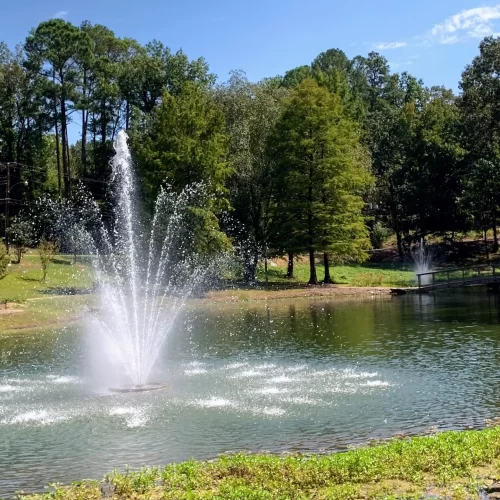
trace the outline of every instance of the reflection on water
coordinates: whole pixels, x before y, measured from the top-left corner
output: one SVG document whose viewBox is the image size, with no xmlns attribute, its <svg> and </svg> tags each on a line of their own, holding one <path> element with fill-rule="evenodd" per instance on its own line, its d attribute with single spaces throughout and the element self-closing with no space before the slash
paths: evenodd
<svg viewBox="0 0 500 500">
<path fill-rule="evenodd" d="M 161 357 L 153 380 L 168 383 L 168 390 L 134 394 L 98 393 L 88 378 L 82 339 L 78 329 L 0 336 L 0 471 L 0 496 L 12 494 L 16 490 L 40 489 L 49 482 L 101 476 L 114 467 L 152 465 L 193 458 L 210 458 L 228 450 L 323 451 L 343 449 L 350 444 L 404 432 L 419 433 L 433 426 L 443 429 L 481 426 L 486 418 L 498 416 L 500 318 L 498 296 L 475 292 L 417 296 L 334 303 L 326 301 L 280 301 L 258 304 L 192 305 L 181 318 Z"/>
</svg>

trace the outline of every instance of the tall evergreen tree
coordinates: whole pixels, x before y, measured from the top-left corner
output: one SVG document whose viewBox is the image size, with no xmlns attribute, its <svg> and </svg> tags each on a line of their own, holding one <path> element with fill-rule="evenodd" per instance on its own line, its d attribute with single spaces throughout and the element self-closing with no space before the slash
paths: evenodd
<svg viewBox="0 0 500 500">
<path fill-rule="evenodd" d="M 132 136 L 132 144 L 135 152 L 146 197 L 150 205 L 157 195 L 161 185 L 166 182 L 178 193 L 186 186 L 202 184 L 207 193 L 206 206 L 193 208 L 193 214 L 197 219 L 196 224 L 200 226 L 197 243 L 204 246 L 227 246 L 227 240 L 219 231 L 218 215 L 229 207 L 228 194 L 226 182 L 231 170 L 227 162 L 228 140 L 225 131 L 223 114 L 215 103 L 212 95 L 195 83 L 189 82 L 184 84 L 182 91 L 175 97 L 165 91 L 161 103 L 154 112 L 147 125 L 145 132 L 136 131 Z"/>
<path fill-rule="evenodd" d="M 363 202 L 361 195 L 370 180 L 355 123 L 347 118 L 339 96 L 330 93 L 311 79 L 306 79 L 292 93 L 282 118 L 278 123 L 274 138 L 275 148 L 279 163 L 279 181 L 284 184 L 282 209 L 286 211 L 288 220 L 293 222 L 293 239 L 308 251 L 310 267 L 309 284 L 318 284 L 315 261 L 315 251 L 324 251 L 340 259 L 364 260 L 368 246 L 367 231 L 362 214 Z"/>
</svg>

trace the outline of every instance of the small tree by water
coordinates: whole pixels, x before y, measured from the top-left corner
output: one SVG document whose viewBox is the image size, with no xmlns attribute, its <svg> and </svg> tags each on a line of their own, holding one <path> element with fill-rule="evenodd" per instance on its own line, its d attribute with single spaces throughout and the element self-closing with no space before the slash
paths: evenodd
<svg viewBox="0 0 500 500">
<path fill-rule="evenodd" d="M 45 282 L 47 275 L 49 266 L 54 256 L 59 250 L 59 246 L 56 242 L 48 241 L 43 238 L 40 242 L 38 249 L 43 275 L 41 282 Z"/>
<path fill-rule="evenodd" d="M 6 248 L 4 244 L 0 242 L 0 279 L 3 279 L 8 273 L 9 268 L 10 260 L 8 256 Z"/>
</svg>

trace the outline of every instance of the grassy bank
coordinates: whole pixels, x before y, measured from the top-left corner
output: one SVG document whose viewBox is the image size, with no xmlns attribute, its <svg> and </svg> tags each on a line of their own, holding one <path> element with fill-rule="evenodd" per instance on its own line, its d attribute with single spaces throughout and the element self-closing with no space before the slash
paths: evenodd
<svg viewBox="0 0 500 500">
<path fill-rule="evenodd" d="M 415 274 L 406 264 L 400 263 L 367 263 L 360 265 L 330 266 L 330 272 L 332 280 L 337 284 L 359 287 L 388 286 L 410 286 L 415 284 Z M 270 265 L 268 269 L 268 275 L 269 283 L 274 284 L 307 283 L 309 279 L 309 263 L 304 260 L 295 264 L 294 269 L 294 279 L 285 278 L 287 270 L 286 266 L 286 262 L 280 261 L 273 262 L 274 265 Z M 322 281 L 324 278 L 324 265 L 318 262 L 317 267 L 318 280 Z M 261 283 L 265 281 L 264 268 L 260 266 L 258 272 L 258 279 Z"/>
<path fill-rule="evenodd" d="M 69 487 L 57 486 L 53 492 L 41 495 L 19 496 L 26 500 L 56 499 L 61 500 L 96 500 L 102 498 L 104 490 L 110 498 L 145 500 L 174 499 L 303 499 L 308 498 L 342 500 L 367 499 L 396 499 L 447 498 L 458 500 L 479 498 L 479 488 L 486 490 L 500 477 L 500 427 L 477 431 L 449 432 L 407 439 L 394 439 L 384 444 L 330 455 L 295 456 L 253 455 L 238 454 L 222 457 L 210 462 L 191 461 L 162 468 L 145 469 L 138 472 L 112 473 L 101 482 L 91 481 L 76 483 Z"/>
<path fill-rule="evenodd" d="M 35 252 L 31 252 L 25 256 L 20 264 L 11 264 L 9 275 L 0 281 L 0 302 L 22 302 L 30 299 L 71 294 L 81 294 L 87 292 L 92 285 L 92 279 L 91 272 L 88 266 L 80 262 L 73 264 L 71 256 L 61 255 L 56 257 L 50 267 L 46 282 L 41 281 L 42 273 L 38 256 Z M 357 287 L 404 286 L 414 284 L 414 274 L 403 265 L 396 263 L 385 263 L 381 264 L 368 264 L 353 266 L 331 266 L 331 274 L 336 284 Z M 269 268 L 269 275 L 270 291 L 287 287 L 296 288 L 307 283 L 309 276 L 309 267 L 307 262 L 300 262 L 295 265 L 295 279 L 285 279 L 286 269 L 286 264 L 278 260 L 276 265 Z M 265 280 L 263 270 L 259 268 L 258 279 L 262 287 Z M 324 279 L 324 269 L 322 265 L 318 265 L 318 279 Z"/>
<path fill-rule="evenodd" d="M 0 302 L 10 301 L 15 302 L 22 302 L 28 299 L 39 298 L 76 293 L 81 293 L 92 286 L 90 269 L 84 264 L 80 263 L 72 264 L 72 256 L 60 255 L 55 257 L 50 265 L 46 281 L 42 283 L 42 272 L 39 258 L 36 252 L 30 251 L 22 260 L 21 264 L 11 264 L 8 275 L 0 281 Z"/>
<path fill-rule="evenodd" d="M 42 273 L 38 255 L 32 251 L 24 257 L 21 264 L 12 264 L 8 276 L 0 281 L 0 333 L 66 323 L 78 317 L 83 307 L 94 305 L 95 297 L 91 294 L 92 280 L 91 270 L 83 259 L 75 264 L 72 263 L 72 256 L 58 254 L 51 265 L 46 282 L 41 281 Z M 278 261 L 278 266 L 270 268 L 270 283 L 266 287 L 262 281 L 255 286 L 243 287 L 239 285 L 229 286 L 225 289 L 209 292 L 202 297 L 205 301 L 214 302 L 263 301 L 276 299 L 291 300 L 308 297 L 338 300 L 388 293 L 388 285 L 402 285 L 411 283 L 414 275 L 399 264 L 369 264 L 361 266 L 344 266 L 332 267 L 332 275 L 338 284 L 334 286 L 307 287 L 308 273 L 308 266 L 306 262 L 296 264 L 296 277 L 292 280 L 284 278 L 286 271 L 286 263 Z M 318 271 L 319 278 L 323 277 L 323 268 L 319 264 Z M 263 274 L 258 277 L 263 280 Z"/>
<path fill-rule="evenodd" d="M 94 305 L 95 297 L 90 295 L 71 295 L 67 296 L 46 297 L 31 299 L 22 303 L 8 303 L 8 309 L 5 309 L 5 305 L 0 305 L 0 334 L 15 331 L 30 331 L 34 329 L 55 326 L 60 326 L 71 322 L 81 317 L 86 307 Z"/>
<path fill-rule="evenodd" d="M 72 264 L 72 257 L 64 255 L 56 256 L 50 266 L 46 282 L 41 282 L 42 274 L 39 257 L 35 252 L 31 252 L 22 259 L 22 264 L 11 264 L 8 276 L 0 281 L 0 333 L 16 330 L 29 329 L 64 324 L 78 317 L 84 307 L 93 303 L 93 298 L 88 292 L 92 285 L 91 274 L 87 265 L 80 263 Z"/>
</svg>

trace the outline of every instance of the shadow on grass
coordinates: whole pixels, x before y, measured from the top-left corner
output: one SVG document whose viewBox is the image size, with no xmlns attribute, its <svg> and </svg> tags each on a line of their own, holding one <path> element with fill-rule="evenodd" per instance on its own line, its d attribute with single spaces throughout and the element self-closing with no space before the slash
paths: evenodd
<svg viewBox="0 0 500 500">
<path fill-rule="evenodd" d="M 19 276 L 18 279 L 22 281 L 35 282 L 42 283 L 41 278 L 28 277 L 24 276 Z"/>
<path fill-rule="evenodd" d="M 92 256 L 77 255 L 76 260 L 73 256 L 59 257 L 55 257 L 51 259 L 51 262 L 55 264 L 65 265 L 72 266 L 76 264 L 89 265 L 92 263 Z"/>
<path fill-rule="evenodd" d="M 93 288 L 65 287 L 51 287 L 38 291 L 45 295 L 87 295 L 93 293 Z"/>
<path fill-rule="evenodd" d="M 51 258 L 51 263 L 55 264 L 64 265 L 71 265 L 74 263 L 70 260 L 63 259 L 57 258 L 53 258 L 52 260 Z"/>
</svg>

